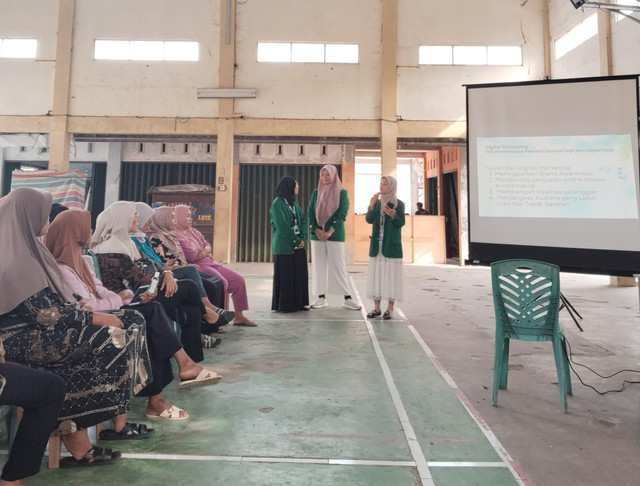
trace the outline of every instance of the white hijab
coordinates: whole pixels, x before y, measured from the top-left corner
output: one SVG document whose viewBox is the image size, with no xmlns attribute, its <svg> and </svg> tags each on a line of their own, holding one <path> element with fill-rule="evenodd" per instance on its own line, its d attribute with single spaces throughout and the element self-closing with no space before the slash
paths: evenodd
<svg viewBox="0 0 640 486">
<path fill-rule="evenodd" d="M 140 259 L 140 253 L 131 238 L 129 233 L 136 211 L 135 203 L 127 201 L 117 201 L 108 206 L 98 217 L 96 223 L 96 227 L 91 241 L 90 248 L 97 254 L 117 253 L 127 255 L 134 261 Z"/>
</svg>

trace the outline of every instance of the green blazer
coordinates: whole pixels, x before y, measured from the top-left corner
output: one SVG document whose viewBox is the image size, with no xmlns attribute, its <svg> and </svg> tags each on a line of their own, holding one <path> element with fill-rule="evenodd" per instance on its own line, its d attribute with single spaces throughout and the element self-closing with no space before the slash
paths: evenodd
<svg viewBox="0 0 640 486">
<path fill-rule="evenodd" d="M 296 235 L 294 231 L 294 220 L 292 211 L 285 199 L 281 197 L 276 197 L 273 202 L 269 211 L 272 230 L 272 250 L 274 255 L 293 255 L 295 247 L 299 246 L 301 242 L 307 240 L 307 224 L 304 214 L 296 200 L 294 206 L 298 220 L 298 226 L 301 234 Z"/>
<path fill-rule="evenodd" d="M 317 188 L 313 192 L 308 206 L 309 232 L 309 236 L 311 240 L 318 240 L 314 230 L 321 229 L 326 232 L 330 227 L 334 227 L 334 232 L 327 241 L 336 241 L 345 242 L 345 231 L 344 224 L 349 208 L 349 200 L 347 191 L 342 188 L 340 195 L 340 200 L 338 209 L 333 213 L 327 221 L 324 227 L 320 227 L 317 222 L 316 218 Z"/>
<path fill-rule="evenodd" d="M 405 205 L 399 198 L 396 209 L 396 213 L 394 219 L 384 214 L 384 230 L 382 244 L 382 256 L 389 258 L 403 258 L 401 235 L 401 228 L 405 223 Z M 370 245 L 369 256 L 374 257 L 378 255 L 379 251 L 380 220 L 381 208 L 381 202 L 379 199 L 372 209 L 366 213 L 366 222 L 373 225 Z"/>
</svg>

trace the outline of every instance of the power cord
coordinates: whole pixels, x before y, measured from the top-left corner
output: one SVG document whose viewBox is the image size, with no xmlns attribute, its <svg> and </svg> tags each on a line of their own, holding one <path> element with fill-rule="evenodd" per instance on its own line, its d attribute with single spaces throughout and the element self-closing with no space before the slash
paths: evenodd
<svg viewBox="0 0 640 486">
<path fill-rule="evenodd" d="M 592 389 L 601 396 L 612 392 L 622 392 L 626 384 L 639 384 L 640 381 L 623 380 L 621 388 L 608 390 L 601 392 L 593 386 L 584 382 L 573 366 L 573 364 L 587 369 L 601 378 L 608 379 L 613 377 L 623 372 L 636 373 L 640 374 L 640 370 L 623 369 L 607 376 L 602 375 L 585 365 L 576 362 L 572 359 L 571 346 L 565 335 L 563 342 L 563 351 L 571 369 L 578 378 L 582 385 Z"/>
</svg>

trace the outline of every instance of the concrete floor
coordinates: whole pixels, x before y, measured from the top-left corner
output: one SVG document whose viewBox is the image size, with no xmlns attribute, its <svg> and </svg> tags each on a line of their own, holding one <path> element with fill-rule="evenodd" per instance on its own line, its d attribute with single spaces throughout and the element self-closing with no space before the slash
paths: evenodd
<svg viewBox="0 0 640 486">
<path fill-rule="evenodd" d="M 101 443 L 122 450 L 124 456 L 115 466 L 80 470 L 48 470 L 45 465 L 39 475 L 25 481 L 29 485 L 132 484 L 255 485 L 510 485 L 640 485 L 640 385 L 627 385 L 623 392 L 600 396 L 572 377 L 574 395 L 569 398 L 569 414 L 562 413 L 550 343 L 512 342 L 509 388 L 499 393 L 499 407 L 491 407 L 494 323 L 489 269 L 451 266 L 405 266 L 407 295 L 393 321 L 365 320 L 361 312 L 340 310 L 341 296 L 329 296 L 330 308 L 292 314 L 270 313 L 271 264 L 235 264 L 247 278 L 252 316 L 260 323 L 258 328 L 229 327 L 220 347 L 205 352 L 207 365 L 225 375 L 221 384 L 179 391 L 175 382 L 167 387 L 165 397 L 191 414 L 187 422 L 150 421 L 144 417 L 144 400 L 135 400 L 129 420 L 151 422 L 158 432 L 145 441 Z M 622 369 L 640 369 L 640 317 L 637 288 L 610 287 L 608 277 L 561 274 L 562 291 L 583 317 L 581 334 L 564 310 L 560 315 L 575 360 L 607 375 Z M 640 375 L 627 372 L 605 381 L 577 367 L 582 378 L 600 389 L 619 388 L 623 379 L 640 381 Z M 366 265 L 349 266 L 355 296 L 364 297 Z"/>
</svg>

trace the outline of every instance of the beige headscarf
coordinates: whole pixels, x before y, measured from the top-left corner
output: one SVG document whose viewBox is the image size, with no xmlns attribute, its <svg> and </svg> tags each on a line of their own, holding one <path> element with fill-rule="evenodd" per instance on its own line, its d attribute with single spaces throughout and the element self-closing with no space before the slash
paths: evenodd
<svg viewBox="0 0 640 486">
<path fill-rule="evenodd" d="M 140 259 L 140 254 L 135 244 L 131 239 L 129 232 L 131 226 L 136 212 L 135 203 L 127 201 L 117 201 L 108 206 L 97 218 L 96 225 L 90 247 L 97 254 L 116 253 L 128 255 L 133 261 Z"/>
<path fill-rule="evenodd" d="M 0 247 L 4 253 L 0 261 L 0 315 L 9 312 L 31 296 L 48 287 L 66 302 L 75 302 L 72 292 L 66 284 L 52 255 L 38 237 L 48 220 L 52 202 L 51 193 L 28 187 L 17 188 L 0 200 Z"/>
<path fill-rule="evenodd" d="M 318 185 L 316 205 L 316 220 L 319 227 L 323 228 L 330 217 L 339 207 L 340 201 L 340 195 L 343 188 L 340 178 L 338 177 L 337 170 L 333 165 L 325 165 L 320 172 L 327 170 L 330 175 L 330 184 L 324 184 L 320 179 Z"/>
<path fill-rule="evenodd" d="M 169 227 L 171 219 L 175 216 L 175 212 L 174 207 L 163 206 L 156 209 L 154 214 L 149 220 L 149 229 L 147 235 L 148 239 L 155 238 L 160 240 L 165 247 L 177 258 L 186 263 L 186 258 L 179 242 L 178 238 Z"/>
<path fill-rule="evenodd" d="M 397 197 L 397 181 L 394 177 L 389 175 L 381 176 L 381 179 L 386 179 L 389 185 L 389 189 L 387 193 L 380 195 L 381 203 L 381 207 L 386 206 L 390 201 L 394 205 L 393 209 L 396 209 L 398 204 Z"/>
</svg>

